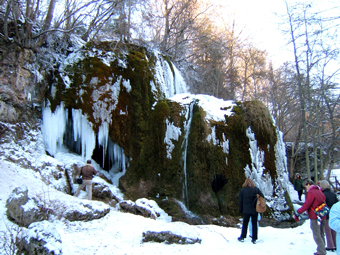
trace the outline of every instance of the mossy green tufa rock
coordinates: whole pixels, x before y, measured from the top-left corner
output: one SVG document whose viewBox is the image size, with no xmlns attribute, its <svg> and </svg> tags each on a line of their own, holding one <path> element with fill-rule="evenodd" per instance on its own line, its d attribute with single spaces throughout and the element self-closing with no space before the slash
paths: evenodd
<svg viewBox="0 0 340 255">
<path fill-rule="evenodd" d="M 266 196 L 268 209 L 265 216 L 281 220 L 291 219 L 291 203 L 287 194 L 288 177 L 284 144 L 281 133 L 277 130 L 266 107 L 259 101 L 236 103 L 232 101 L 226 101 L 205 95 L 190 95 L 180 80 L 178 71 L 171 63 L 160 55 L 140 47 L 129 45 L 123 50 L 117 51 L 111 49 L 112 42 L 87 46 L 70 55 L 55 73 L 49 92 L 46 96 L 46 106 L 43 111 L 43 122 L 60 115 L 67 119 L 64 130 L 53 133 L 43 124 L 46 149 L 53 156 L 61 143 L 86 158 L 92 158 L 106 170 L 114 173 L 121 172 L 123 176 L 119 179 L 119 186 L 127 198 L 133 200 L 144 197 L 158 200 L 163 203 L 167 200 L 172 202 L 165 205 L 169 210 L 178 211 L 178 207 L 169 205 L 179 200 L 191 211 L 202 216 L 238 215 L 238 193 L 246 177 L 251 177 Z"/>
<path fill-rule="evenodd" d="M 143 196 L 162 198 L 171 197 L 183 202 L 190 210 L 199 215 L 208 215 L 216 217 L 222 215 L 239 215 L 238 208 L 238 193 L 246 177 L 251 177 L 266 196 L 268 208 L 265 216 L 279 220 L 291 220 L 291 211 L 292 205 L 287 192 L 288 178 L 284 145 L 280 133 L 274 125 L 271 117 L 266 107 L 261 102 L 257 101 L 238 103 L 220 100 L 209 96 L 185 94 L 174 97 L 157 103 L 151 114 L 155 120 L 152 132 L 155 136 L 150 139 L 149 147 L 139 157 L 139 161 L 147 163 L 142 167 L 130 166 L 125 176 L 121 180 L 121 186 L 129 197 L 133 199 Z"/>
</svg>

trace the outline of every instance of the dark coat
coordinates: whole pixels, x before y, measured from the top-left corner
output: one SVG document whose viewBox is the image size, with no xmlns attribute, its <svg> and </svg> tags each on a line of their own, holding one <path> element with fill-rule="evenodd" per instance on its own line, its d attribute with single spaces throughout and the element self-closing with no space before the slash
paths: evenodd
<svg viewBox="0 0 340 255">
<path fill-rule="evenodd" d="M 327 188 L 322 191 L 324 194 L 326 198 L 326 203 L 329 208 L 331 208 L 333 205 L 334 204 L 338 202 L 338 199 L 336 194 L 328 188 Z M 327 215 L 327 218 L 329 218 L 329 215 Z"/>
<path fill-rule="evenodd" d="M 338 203 L 338 199 L 336 194 L 328 188 L 327 188 L 322 191 L 324 194 L 326 198 L 326 203 L 330 209 L 337 201 Z"/>
<path fill-rule="evenodd" d="M 303 186 L 303 180 L 301 178 L 297 179 L 297 177 L 294 181 L 294 189 L 297 191 L 302 191 L 304 189 Z"/>
<path fill-rule="evenodd" d="M 248 187 L 243 187 L 240 191 L 238 198 L 239 208 L 239 212 L 242 213 L 251 214 L 255 214 L 256 212 L 256 208 L 257 194 L 262 195 L 260 196 L 264 197 L 263 193 L 256 187 L 252 188 L 247 186 Z"/>
<path fill-rule="evenodd" d="M 325 202 L 326 198 L 325 196 L 319 188 L 319 187 L 314 185 L 310 187 L 306 195 L 306 200 L 302 207 L 297 210 L 298 213 L 301 214 L 305 211 L 307 211 L 309 219 L 317 219 L 317 216 L 315 212 L 314 211 L 315 208 Z"/>
</svg>

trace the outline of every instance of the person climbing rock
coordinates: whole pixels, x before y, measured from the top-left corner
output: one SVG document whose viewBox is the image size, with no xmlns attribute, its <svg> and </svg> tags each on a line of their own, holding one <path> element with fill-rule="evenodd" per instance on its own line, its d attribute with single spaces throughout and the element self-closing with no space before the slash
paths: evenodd
<svg viewBox="0 0 340 255">
<path fill-rule="evenodd" d="M 77 190 L 74 196 L 77 197 L 78 197 L 79 194 L 81 189 L 83 189 L 86 185 L 87 194 L 87 198 L 90 200 L 92 200 L 92 182 L 93 176 L 97 174 L 97 172 L 91 164 L 91 160 L 87 160 L 87 161 L 86 165 L 82 167 L 80 172 L 80 176 L 82 176 L 83 182 L 83 183 L 79 185 Z"/>
</svg>

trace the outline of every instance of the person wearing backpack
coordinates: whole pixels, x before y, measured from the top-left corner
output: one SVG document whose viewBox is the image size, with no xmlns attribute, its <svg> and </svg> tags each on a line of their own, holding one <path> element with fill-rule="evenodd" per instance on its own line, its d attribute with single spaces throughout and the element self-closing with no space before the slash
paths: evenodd
<svg viewBox="0 0 340 255">
<path fill-rule="evenodd" d="M 317 246 L 317 252 L 314 253 L 314 255 L 325 255 L 326 253 L 324 236 L 325 230 L 325 221 L 326 220 L 322 219 L 320 225 L 319 225 L 317 216 L 314 210 L 316 208 L 324 203 L 325 203 L 326 198 L 318 186 L 314 185 L 314 181 L 307 179 L 304 184 L 307 191 L 306 196 L 306 200 L 302 207 L 298 209 L 294 219 L 298 219 L 300 215 L 305 211 L 307 211 L 310 222 L 310 226 L 313 234 L 313 238 Z"/>
<path fill-rule="evenodd" d="M 320 183 L 320 187 L 326 198 L 326 202 L 327 206 L 331 209 L 334 204 L 338 202 L 338 199 L 336 194 L 330 189 L 330 185 L 328 181 L 323 179 Z M 325 220 L 325 232 L 327 245 L 325 250 L 334 251 L 336 250 L 336 232 L 329 227 L 329 214 L 328 214 Z"/>
<path fill-rule="evenodd" d="M 252 232 L 251 234 L 252 238 L 252 243 L 255 244 L 258 237 L 257 225 L 258 213 L 256 210 L 257 194 L 264 197 L 263 193 L 255 185 L 253 181 L 249 178 L 247 178 L 241 188 L 238 198 L 239 207 L 239 211 L 243 216 L 243 223 L 242 227 L 241 236 L 237 238 L 241 242 L 243 242 L 247 235 L 247 230 L 249 221 L 251 216 Z"/>
</svg>

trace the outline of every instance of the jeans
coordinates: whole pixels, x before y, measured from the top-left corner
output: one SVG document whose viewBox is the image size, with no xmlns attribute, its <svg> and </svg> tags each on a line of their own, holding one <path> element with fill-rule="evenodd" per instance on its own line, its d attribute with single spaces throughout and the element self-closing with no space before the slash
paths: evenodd
<svg viewBox="0 0 340 255">
<path fill-rule="evenodd" d="M 251 230 L 253 229 L 252 226 L 252 220 L 251 218 L 253 217 L 250 217 L 250 218 L 248 226 L 249 230 L 249 234 L 252 238 L 253 235 L 252 234 L 253 231 Z M 262 214 L 258 213 L 257 224 L 257 237 L 258 235 L 259 226 L 259 222 L 261 219 L 261 215 Z"/>
<path fill-rule="evenodd" d="M 248 214 L 244 213 L 242 229 L 241 236 L 241 238 L 246 238 L 247 234 L 248 222 L 249 224 L 250 216 L 251 218 L 251 222 L 253 231 L 252 236 L 252 240 L 257 240 L 258 236 L 257 231 L 257 223 L 258 213 L 252 214 Z"/>
</svg>

